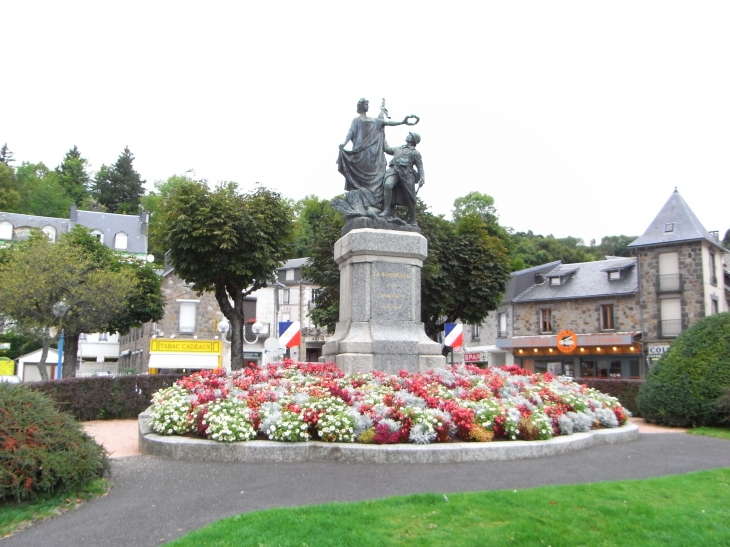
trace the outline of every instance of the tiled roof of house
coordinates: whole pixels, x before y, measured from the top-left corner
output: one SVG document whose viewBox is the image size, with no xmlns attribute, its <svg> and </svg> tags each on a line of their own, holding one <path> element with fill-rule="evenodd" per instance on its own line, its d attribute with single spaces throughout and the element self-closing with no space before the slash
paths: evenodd
<svg viewBox="0 0 730 547">
<path fill-rule="evenodd" d="M 644 234 L 629 244 L 628 248 L 632 248 L 682 242 L 686 241 L 705 240 L 722 249 L 721 243 L 706 230 L 676 189 L 647 229 Z"/>
<path fill-rule="evenodd" d="M 14 228 L 24 227 L 35 228 L 42 228 L 46 226 L 53 226 L 59 235 L 63 233 L 69 232 L 71 223 L 69 219 L 65 219 L 33 215 L 29 215 L 16 213 L 0 212 L 0 222 L 7 221 L 11 223 Z"/>
<path fill-rule="evenodd" d="M 637 275 L 634 258 L 613 258 L 609 260 L 572 264 L 561 264 L 544 274 L 545 280 L 539 284 L 534 284 L 514 299 L 515 302 L 523 302 L 623 295 L 637 293 L 638 289 Z M 620 279 L 609 280 L 610 271 L 621 271 Z M 552 285 L 549 280 L 552 277 L 561 277 L 560 285 Z"/>
</svg>

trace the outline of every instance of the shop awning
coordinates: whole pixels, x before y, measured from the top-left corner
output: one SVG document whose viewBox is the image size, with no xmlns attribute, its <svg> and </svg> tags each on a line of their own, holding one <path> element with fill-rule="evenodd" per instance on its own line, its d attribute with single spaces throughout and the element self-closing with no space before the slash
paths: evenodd
<svg viewBox="0 0 730 547">
<path fill-rule="evenodd" d="M 215 369 L 219 367 L 219 354 L 184 353 L 150 353 L 149 368 L 164 369 Z"/>
<path fill-rule="evenodd" d="M 577 345 L 587 347 L 592 346 L 629 345 L 635 342 L 640 333 L 626 332 L 618 333 L 577 334 Z M 499 339 L 495 340 L 495 345 L 501 349 L 526 348 L 547 348 L 556 346 L 556 335 L 540 335 L 538 336 L 523 336 Z"/>
</svg>

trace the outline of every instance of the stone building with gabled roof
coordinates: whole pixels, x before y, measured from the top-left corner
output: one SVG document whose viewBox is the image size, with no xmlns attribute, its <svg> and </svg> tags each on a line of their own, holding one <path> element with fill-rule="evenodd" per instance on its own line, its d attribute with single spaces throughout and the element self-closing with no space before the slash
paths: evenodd
<svg viewBox="0 0 730 547">
<path fill-rule="evenodd" d="M 676 190 L 644 233 L 631 243 L 632 257 L 609 257 L 601 261 L 573 264 L 551 263 L 513 273 L 507 285 L 502 305 L 479 326 L 473 327 L 471 340 L 465 331 L 464 361 L 497 365 L 515 363 L 527 369 L 581 377 L 614 378 L 643 378 L 654 360 L 663 354 L 677 335 L 705 316 L 727 311 L 730 292 L 730 275 L 723 268 L 724 249 L 716 232 L 708 232 Z"/>
<path fill-rule="evenodd" d="M 719 240 L 719 233 L 707 231 L 676 189 L 643 234 L 628 246 L 636 256 L 639 279 L 639 298 L 641 303 L 643 336 L 650 355 L 661 355 L 676 336 L 704 317 L 728 310 L 724 279 L 723 256 L 727 251 Z"/>
</svg>

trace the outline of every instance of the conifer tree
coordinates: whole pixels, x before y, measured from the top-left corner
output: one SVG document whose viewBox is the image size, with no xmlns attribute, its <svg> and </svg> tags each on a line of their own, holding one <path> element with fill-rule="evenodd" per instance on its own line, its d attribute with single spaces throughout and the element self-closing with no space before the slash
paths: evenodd
<svg viewBox="0 0 730 547">
<path fill-rule="evenodd" d="M 8 147 L 7 143 L 3 143 L 5 144 L 0 148 L 0 163 L 8 165 L 13 161 L 13 154 Z"/>
<path fill-rule="evenodd" d="M 67 152 L 61 165 L 56 168 L 59 183 L 63 188 L 66 195 L 76 204 L 81 204 L 89 196 L 89 190 L 90 178 L 86 170 L 87 160 L 82 157 L 76 145 Z"/>
<path fill-rule="evenodd" d="M 144 192 L 143 184 L 145 182 L 134 169 L 133 164 L 134 157 L 127 146 L 123 152 L 112 167 L 102 166 L 96 176 L 93 184 L 92 193 L 98 202 L 105 207 L 112 213 L 128 213 L 137 214 L 140 203 L 140 199 Z"/>
</svg>

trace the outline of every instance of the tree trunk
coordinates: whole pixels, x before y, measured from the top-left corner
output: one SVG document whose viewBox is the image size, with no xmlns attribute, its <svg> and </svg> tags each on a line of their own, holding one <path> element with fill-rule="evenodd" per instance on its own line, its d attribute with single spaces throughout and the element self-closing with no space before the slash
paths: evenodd
<svg viewBox="0 0 730 547">
<path fill-rule="evenodd" d="M 48 381 L 49 379 L 48 373 L 46 367 L 46 361 L 48 353 L 50 346 L 50 339 L 46 338 L 43 342 L 41 357 L 37 366 L 42 381 Z"/>
<path fill-rule="evenodd" d="M 215 295 L 221 310 L 224 315 L 230 322 L 231 327 L 230 331 L 231 341 L 231 370 L 241 370 L 244 364 L 243 353 L 243 329 L 244 325 L 243 306 L 244 295 L 242 289 L 231 285 L 224 285 L 221 283 L 216 285 Z M 233 306 L 231 306 L 230 300 L 233 300 Z"/>
<path fill-rule="evenodd" d="M 63 367 L 62 378 L 72 378 L 76 376 L 78 347 L 80 333 L 65 333 L 64 338 L 63 363 Z"/>
</svg>

